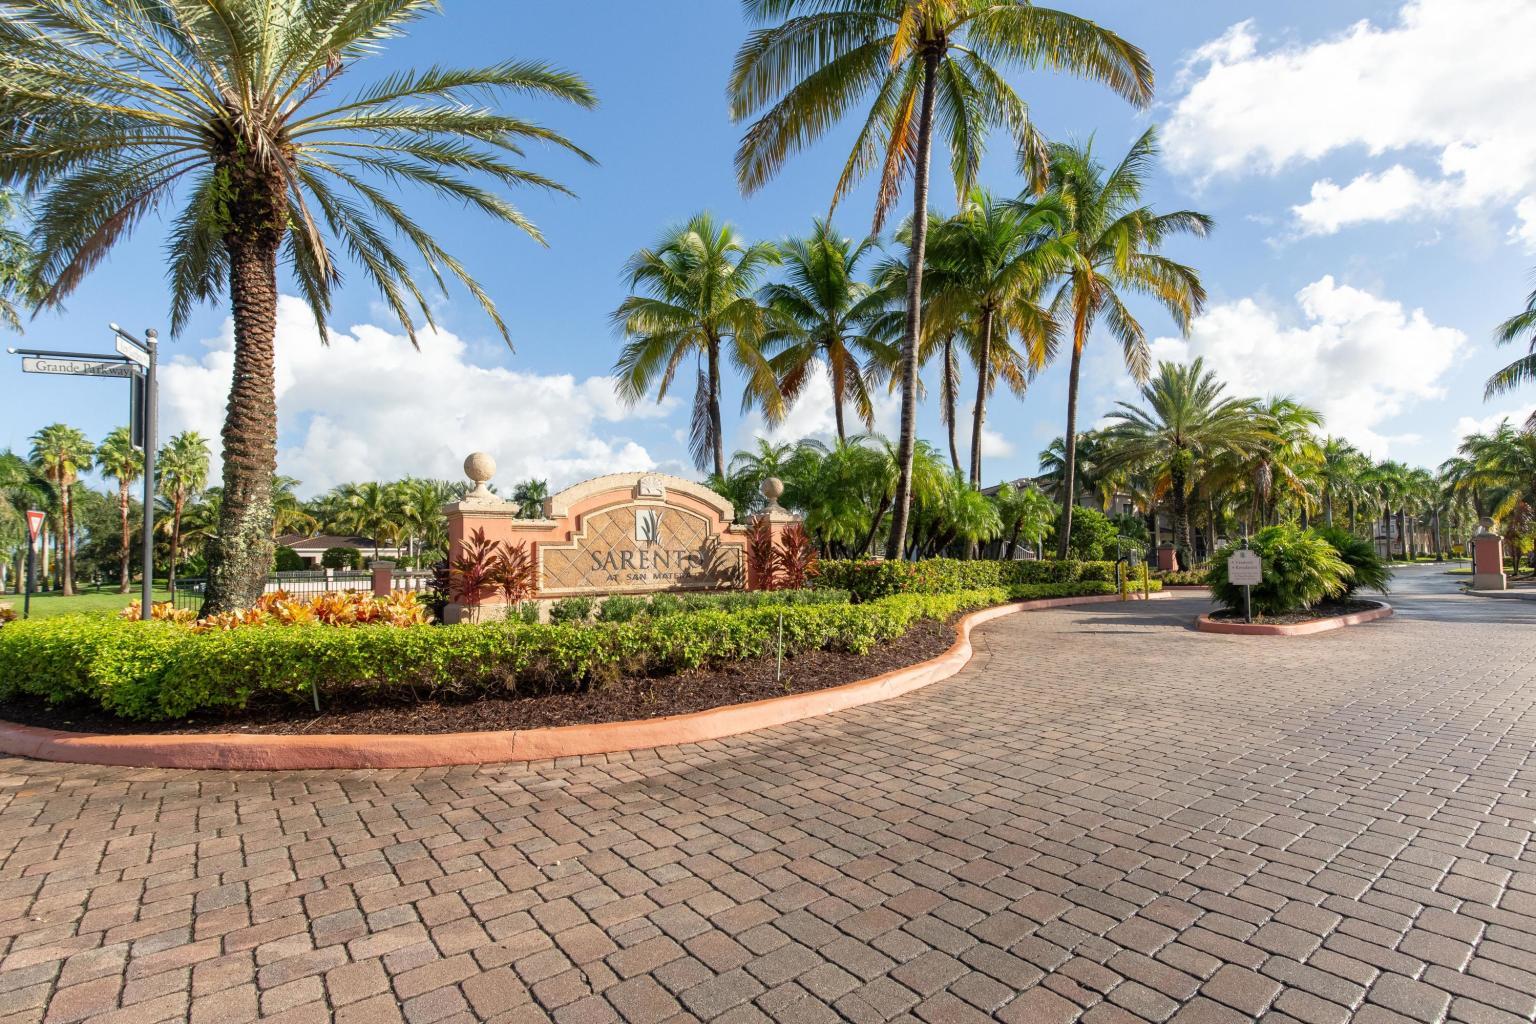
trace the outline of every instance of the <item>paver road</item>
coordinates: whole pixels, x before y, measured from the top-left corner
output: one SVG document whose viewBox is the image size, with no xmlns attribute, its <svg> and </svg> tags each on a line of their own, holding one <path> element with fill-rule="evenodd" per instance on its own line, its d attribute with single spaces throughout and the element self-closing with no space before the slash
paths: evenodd
<svg viewBox="0 0 1536 1024">
<path fill-rule="evenodd" d="M 1051 1022 L 1528 1021 L 1536 1014 L 1536 868 L 1530 846 L 1536 803 L 1536 605 L 1459 597 L 1432 567 L 1403 574 L 1398 618 L 1326 636 L 1279 641 L 1199 635 L 1186 629 L 1201 600 L 1066 609 L 1008 617 L 978 632 L 978 659 L 958 678 L 895 701 L 730 741 L 613 758 L 447 770 L 251 774 L 107 769 L 0 760 L 0 1021 L 434 1021 L 883 1020 Z"/>
</svg>

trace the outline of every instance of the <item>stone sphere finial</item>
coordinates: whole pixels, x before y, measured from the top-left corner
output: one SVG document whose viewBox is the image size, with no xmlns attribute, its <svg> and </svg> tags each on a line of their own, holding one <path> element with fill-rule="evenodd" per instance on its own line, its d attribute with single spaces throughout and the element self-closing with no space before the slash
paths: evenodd
<svg viewBox="0 0 1536 1024">
<path fill-rule="evenodd" d="M 493 497 L 486 484 L 495 474 L 497 466 L 492 456 L 483 452 L 473 452 L 463 462 L 463 470 L 467 478 L 476 485 L 467 497 L 474 498 L 486 498 Z"/>
<path fill-rule="evenodd" d="M 779 478 L 771 476 L 764 479 L 760 486 L 760 491 L 772 506 L 778 506 L 778 500 L 784 492 L 784 484 Z"/>
</svg>

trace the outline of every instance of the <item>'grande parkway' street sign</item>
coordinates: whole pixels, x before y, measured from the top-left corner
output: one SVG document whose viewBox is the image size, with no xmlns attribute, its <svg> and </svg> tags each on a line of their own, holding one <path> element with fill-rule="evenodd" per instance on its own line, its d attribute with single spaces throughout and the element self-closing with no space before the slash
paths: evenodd
<svg viewBox="0 0 1536 1024">
<path fill-rule="evenodd" d="M 78 375 L 99 377 L 124 378 L 132 377 L 136 372 L 135 366 L 129 363 L 120 361 L 103 361 L 84 359 L 66 359 L 51 357 L 24 357 L 22 363 L 23 372 L 53 374 Z"/>
</svg>

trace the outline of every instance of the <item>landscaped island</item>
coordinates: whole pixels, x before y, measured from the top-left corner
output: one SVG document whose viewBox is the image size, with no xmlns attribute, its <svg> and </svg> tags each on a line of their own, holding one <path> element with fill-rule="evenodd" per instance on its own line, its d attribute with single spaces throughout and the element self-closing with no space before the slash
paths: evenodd
<svg viewBox="0 0 1536 1024">
<path fill-rule="evenodd" d="M 608 598 L 603 604 L 573 598 L 551 609 L 552 622 L 502 621 L 435 626 L 401 608 L 401 598 L 330 597 L 306 603 L 272 599 L 251 613 L 198 623 L 75 617 L 9 624 L 0 629 L 0 717 L 51 728 L 181 731 L 466 731 L 654 717 L 837 685 L 924 660 L 949 647 L 949 621 L 961 613 L 1015 601 L 1115 593 L 1113 563 L 1064 561 L 1016 562 L 933 559 L 915 563 L 824 561 L 807 589 Z M 1137 580 L 1137 588 L 1158 589 L 1157 581 Z"/>
</svg>

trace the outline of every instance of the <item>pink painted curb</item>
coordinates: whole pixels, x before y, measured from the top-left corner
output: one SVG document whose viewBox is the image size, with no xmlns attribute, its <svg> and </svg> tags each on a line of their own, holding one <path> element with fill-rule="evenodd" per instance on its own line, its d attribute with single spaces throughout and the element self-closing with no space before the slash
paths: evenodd
<svg viewBox="0 0 1536 1024">
<path fill-rule="evenodd" d="M 1020 611 L 1120 601 L 1114 594 L 1023 601 L 980 610 L 959 620 L 955 644 L 938 657 L 882 675 L 818 691 L 654 719 L 526 730 L 417 735 L 345 735 L 277 736 L 234 734 L 174 735 L 105 735 L 70 732 L 0 722 L 0 753 L 53 761 L 119 766 L 227 770 L 267 770 L 411 768 L 526 761 L 634 750 L 719 739 L 893 698 L 955 675 L 973 656 L 969 633 L 978 625 Z"/>
<path fill-rule="evenodd" d="M 1200 615 L 1196 620 L 1196 630 L 1209 633 L 1254 636 L 1299 636 L 1329 631 L 1391 617 L 1395 612 L 1389 604 L 1380 601 L 1380 607 L 1371 610 L 1295 624 L 1271 624 L 1232 622 L 1212 620 L 1208 615 Z"/>
</svg>

